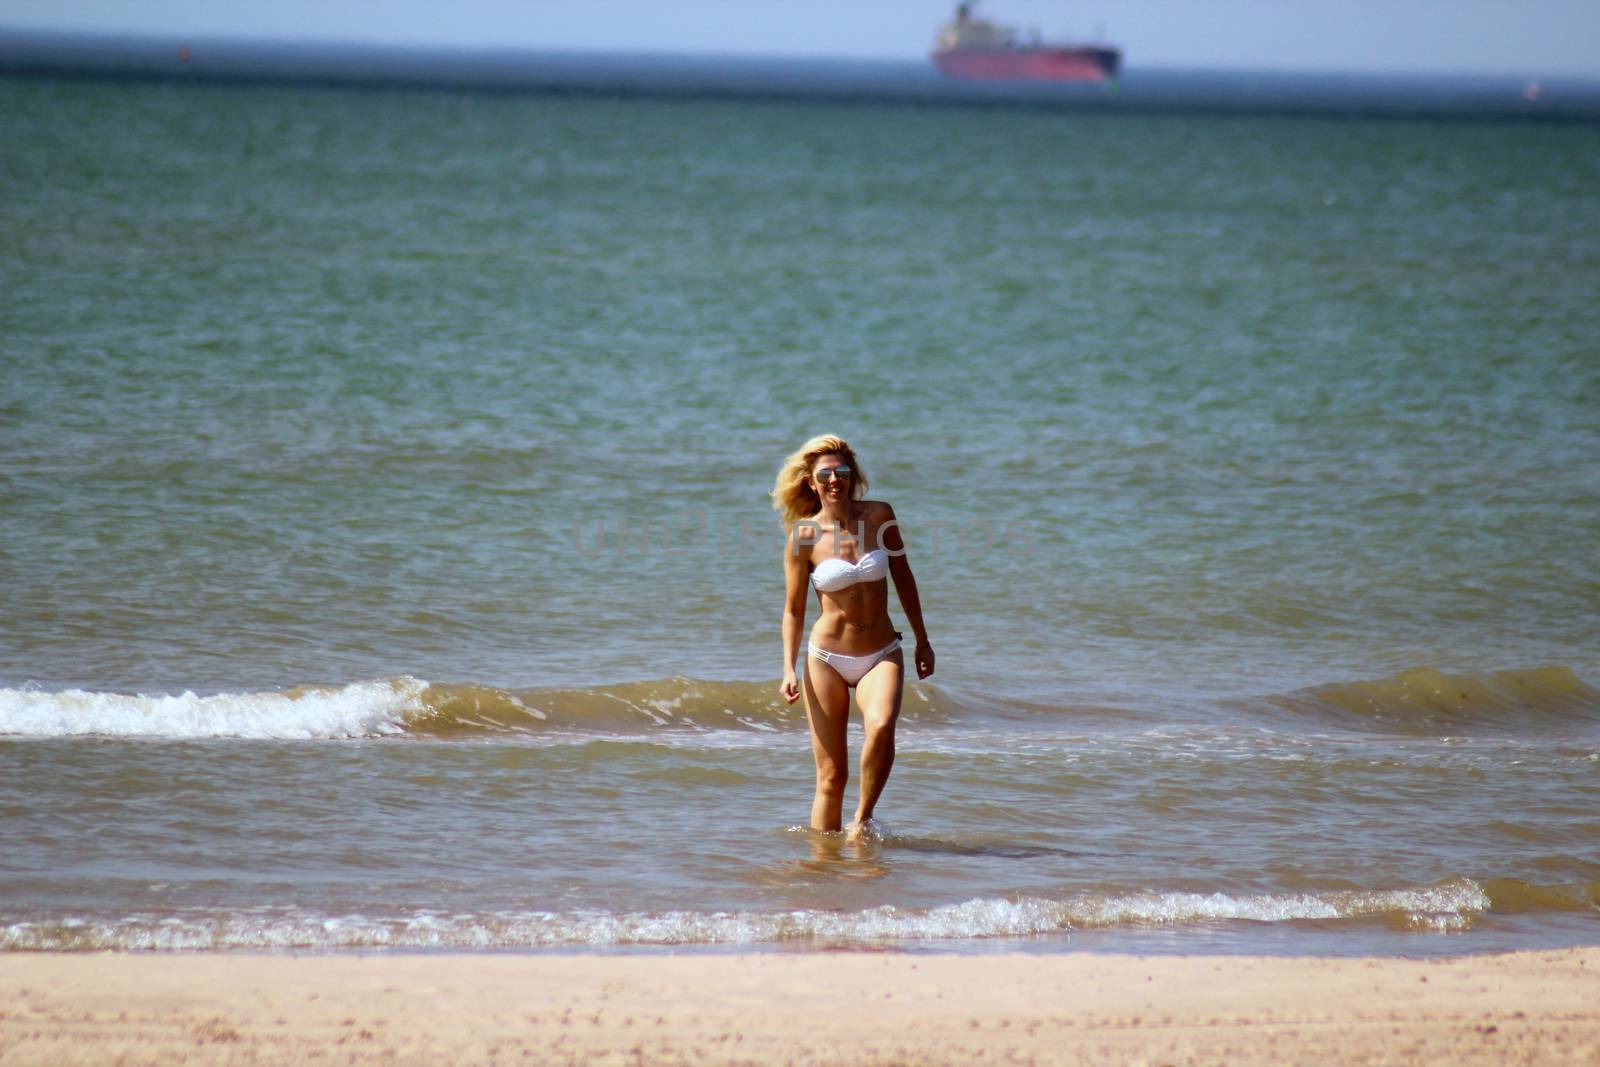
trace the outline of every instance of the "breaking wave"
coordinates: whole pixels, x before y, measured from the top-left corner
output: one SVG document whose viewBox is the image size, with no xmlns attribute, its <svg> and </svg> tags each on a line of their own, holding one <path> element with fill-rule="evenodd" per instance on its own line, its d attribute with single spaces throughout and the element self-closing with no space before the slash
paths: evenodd
<svg viewBox="0 0 1600 1067">
<path fill-rule="evenodd" d="M 55 693 L 27 688 L 0 690 L 0 735 L 43 737 L 89 736 L 175 738 L 272 738 L 295 739 L 357 737 L 404 733 L 408 717 L 422 712 L 427 684 L 404 676 L 397 679 L 332 687 L 301 687 L 281 692 L 156 695 L 134 695 L 73 689 Z"/>
<path fill-rule="evenodd" d="M 1488 910 L 1600 909 L 1600 883 L 1573 887 L 1535 887 L 1508 879 L 1485 885 L 1461 876 L 1426 887 L 1305 894 L 1142 893 L 1082 896 L 1065 900 L 980 898 L 931 909 L 876 908 L 851 912 L 824 911 L 603 913 L 501 912 L 475 915 L 422 911 L 400 916 L 279 914 L 134 916 L 113 920 L 57 919 L 0 926 L 0 951 L 298 949 L 326 950 L 387 948 L 456 950 L 796 944 L 817 946 L 1036 937 L 1097 928 L 1171 926 L 1225 922 L 1381 922 L 1394 929 L 1427 932 L 1463 932 Z"/>
<path fill-rule="evenodd" d="M 1570 667 L 1558 666 L 1481 673 L 1449 674 L 1430 668 L 1412 669 L 1383 679 L 1327 684 L 1271 698 L 1266 702 L 1280 710 L 1357 729 L 1378 729 L 1408 734 L 1443 734 L 1490 730 L 1509 731 L 1574 723 L 1600 724 L 1600 691 L 1585 683 Z"/>
<path fill-rule="evenodd" d="M 143 695 L 73 689 L 53 692 L 28 687 L 0 689 L 0 736 L 313 739 L 416 736 L 447 738 L 489 735 L 542 735 L 563 729 L 625 735 L 664 730 L 772 732 L 805 729 L 803 708 L 778 699 L 775 682 L 726 682 L 677 677 L 598 686 L 509 689 L 470 683 L 438 683 L 402 676 L 345 685 L 304 685 L 281 691 L 209 694 Z M 1378 680 L 1336 683 L 1240 702 L 1235 710 L 1281 722 L 1286 712 L 1292 721 L 1407 734 L 1439 734 L 1600 724 L 1600 692 L 1564 665 L 1474 674 L 1449 674 L 1423 667 Z M 906 687 L 904 714 L 909 721 L 944 723 L 965 716 L 992 716 L 1017 721 L 1069 714 L 1083 726 L 1131 722 L 1149 715 L 1130 709 L 1047 706 L 992 698 L 959 700 L 938 686 L 915 682 Z"/>
<path fill-rule="evenodd" d="M 774 683 L 700 681 L 683 677 L 583 688 L 540 688 L 512 690 L 472 684 L 439 684 L 403 676 L 342 686 L 307 685 L 276 692 L 157 695 L 127 694 L 79 690 L 0 689 L 0 736 L 58 737 L 83 736 L 174 738 L 319 739 L 400 736 L 538 735 L 561 729 L 628 734 L 661 729 L 771 731 L 804 729 L 803 708 L 778 700 Z M 905 713 L 909 718 L 941 719 L 953 714 L 953 705 L 933 687 L 912 684 L 906 690 Z"/>
</svg>

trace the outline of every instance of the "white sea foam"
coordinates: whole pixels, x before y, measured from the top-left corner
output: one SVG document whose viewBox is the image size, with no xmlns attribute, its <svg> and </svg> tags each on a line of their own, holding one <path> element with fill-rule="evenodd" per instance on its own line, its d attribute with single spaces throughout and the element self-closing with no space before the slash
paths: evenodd
<svg viewBox="0 0 1600 1067">
<path fill-rule="evenodd" d="M 1090 928 L 1191 924 L 1222 921 L 1358 920 L 1375 915 L 1395 916 L 1406 930 L 1447 933 L 1465 930 L 1490 903 L 1482 888 L 1469 879 L 1454 879 L 1438 886 L 1377 892 L 1310 895 L 1143 894 L 1063 900 L 982 898 L 925 910 L 884 907 L 858 911 L 604 913 L 502 912 L 474 915 L 426 913 L 384 917 L 291 914 L 170 917 L 133 916 L 115 920 L 60 919 L 0 926 L 0 950 L 143 949 L 147 950 L 432 948 L 457 949 L 718 945 L 894 943 L 1030 937 Z"/>
<path fill-rule="evenodd" d="M 230 737 L 272 739 L 342 738 L 401 733 L 407 716 L 424 709 L 421 697 L 428 683 L 405 675 L 398 678 L 333 687 L 304 687 L 285 692 L 228 693 L 200 696 L 188 691 L 175 695 L 135 695 L 74 689 L 55 692 L 30 689 L 0 689 L 0 736 L 58 737 L 92 735 L 123 737 L 180 738 Z"/>
</svg>

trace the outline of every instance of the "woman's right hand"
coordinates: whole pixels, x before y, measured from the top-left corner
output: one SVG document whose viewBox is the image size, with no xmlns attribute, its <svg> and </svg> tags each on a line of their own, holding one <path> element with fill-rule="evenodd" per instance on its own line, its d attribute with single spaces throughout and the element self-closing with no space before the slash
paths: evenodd
<svg viewBox="0 0 1600 1067">
<path fill-rule="evenodd" d="M 786 670 L 780 689 L 781 694 L 788 704 L 793 704 L 799 697 L 800 693 L 797 678 L 793 670 Z"/>
</svg>

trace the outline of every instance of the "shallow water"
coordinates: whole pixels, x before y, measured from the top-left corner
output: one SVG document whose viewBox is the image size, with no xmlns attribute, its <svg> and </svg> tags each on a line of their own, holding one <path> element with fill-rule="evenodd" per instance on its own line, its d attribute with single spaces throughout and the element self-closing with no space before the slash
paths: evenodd
<svg viewBox="0 0 1600 1067">
<path fill-rule="evenodd" d="M 1433 952 L 1595 941 L 1600 893 L 1599 449 L 1600 131 L 1583 126 L 1050 114 L 917 108 L 0 82 L 0 241 L 0 572 L 7 597 L 0 636 L 0 943 L 27 947 L 466 947 L 852 944 Z M 775 700 L 781 575 L 766 487 L 785 452 L 819 430 L 842 432 L 903 520 L 940 666 L 931 683 L 913 686 L 880 837 L 856 846 L 803 831 L 811 773 L 802 719 Z"/>
</svg>

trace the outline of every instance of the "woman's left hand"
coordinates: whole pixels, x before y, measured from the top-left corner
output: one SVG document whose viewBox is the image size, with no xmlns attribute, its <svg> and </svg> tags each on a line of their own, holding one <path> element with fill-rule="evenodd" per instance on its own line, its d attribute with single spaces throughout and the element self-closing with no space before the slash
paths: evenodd
<svg viewBox="0 0 1600 1067">
<path fill-rule="evenodd" d="M 917 646 L 914 653 L 914 661 L 917 673 L 919 679 L 927 678 L 934 673 L 935 663 L 934 653 L 930 645 L 922 644 Z"/>
</svg>

